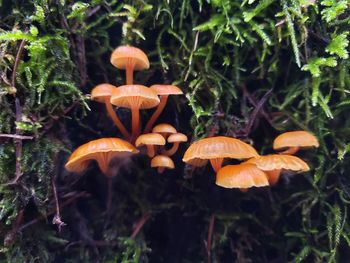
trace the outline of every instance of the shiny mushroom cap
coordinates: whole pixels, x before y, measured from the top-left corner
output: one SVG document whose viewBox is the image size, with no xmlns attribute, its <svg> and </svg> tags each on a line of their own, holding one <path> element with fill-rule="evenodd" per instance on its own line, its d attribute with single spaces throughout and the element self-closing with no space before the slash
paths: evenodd
<svg viewBox="0 0 350 263">
<path fill-rule="evenodd" d="M 225 158 L 242 159 L 246 159 L 258 156 L 258 154 L 254 148 L 248 144 L 240 140 L 233 138 L 221 136 L 212 137 L 201 139 L 193 143 L 186 151 L 182 160 L 185 162 L 194 166 L 204 166 L 208 160 L 213 159 Z"/>
<path fill-rule="evenodd" d="M 176 87 L 178 86 L 170 85 L 162 85 L 156 84 L 158 85 L 152 85 L 150 88 L 154 90 L 157 94 L 161 96 L 164 95 L 179 95 L 183 94 L 183 93 L 180 88 Z"/>
<path fill-rule="evenodd" d="M 216 176 L 216 185 L 226 188 L 237 188 L 244 189 L 254 187 L 261 187 L 269 185 L 268 179 L 266 173 L 259 169 L 253 164 L 241 164 L 237 165 L 228 165 L 221 168 L 218 172 Z"/>
<path fill-rule="evenodd" d="M 176 129 L 171 125 L 170 124 L 162 123 L 163 124 L 159 124 L 153 127 L 152 131 L 153 133 L 168 134 L 173 134 L 177 133 Z"/>
<path fill-rule="evenodd" d="M 289 155 L 275 154 L 270 154 L 272 155 L 268 155 L 255 157 L 246 161 L 245 163 L 249 163 L 254 164 L 260 169 L 264 171 L 281 170 L 279 169 L 289 170 L 297 172 L 305 172 L 310 170 L 308 164 L 299 158 L 294 156 Z"/>
<path fill-rule="evenodd" d="M 113 158 L 118 157 L 122 158 L 130 155 L 139 152 L 135 147 L 128 142 L 118 138 L 102 138 L 100 139 L 94 140 L 80 146 L 71 154 L 68 161 L 65 165 L 65 168 L 69 171 L 78 173 L 84 171 L 92 160 L 96 160 L 102 172 L 107 175 L 108 173 L 108 167 L 110 162 Z"/>
<path fill-rule="evenodd" d="M 147 134 L 143 134 L 138 137 L 135 143 L 136 147 L 138 147 L 144 145 L 165 145 L 166 142 L 163 136 L 157 133 L 149 133 Z"/>
<path fill-rule="evenodd" d="M 114 90 L 111 97 L 111 103 L 116 106 L 121 107 L 132 109 L 132 108 L 147 109 L 155 107 L 159 104 L 160 101 L 156 93 L 151 89 L 145 86 L 141 85 L 123 85 Z"/>
<path fill-rule="evenodd" d="M 290 132 L 286 132 L 276 137 L 273 143 L 273 149 L 277 150 L 286 148 L 291 147 L 319 147 L 319 143 L 317 138 L 312 134 L 306 131 L 292 131 Z"/>
<path fill-rule="evenodd" d="M 175 134 L 171 134 L 167 139 L 168 143 L 183 142 L 187 142 L 188 139 L 186 135 L 182 133 L 173 133 Z"/>
<path fill-rule="evenodd" d="M 106 98 L 108 99 L 110 98 L 113 91 L 113 90 L 117 89 L 117 87 L 113 85 L 106 83 L 102 83 L 104 84 L 100 84 L 94 87 L 91 92 L 91 99 L 98 102 L 103 103 L 104 103 Z"/>
<path fill-rule="evenodd" d="M 150 64 L 147 55 L 140 49 L 135 47 L 129 46 L 120 46 L 113 51 L 110 61 L 116 68 L 121 69 L 125 69 L 129 59 L 129 61 L 133 60 L 131 61 L 134 66 L 134 70 L 144 70 L 149 68 Z"/>
<path fill-rule="evenodd" d="M 155 168 L 159 167 L 161 168 L 174 169 L 175 167 L 174 163 L 170 157 L 162 155 L 156 155 L 151 161 L 151 167 Z"/>
</svg>

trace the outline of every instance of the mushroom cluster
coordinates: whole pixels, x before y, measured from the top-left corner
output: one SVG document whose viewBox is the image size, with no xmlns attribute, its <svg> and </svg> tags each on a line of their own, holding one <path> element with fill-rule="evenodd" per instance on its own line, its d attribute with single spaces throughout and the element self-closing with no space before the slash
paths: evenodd
<svg viewBox="0 0 350 263">
<path fill-rule="evenodd" d="M 184 93 L 179 88 L 173 85 L 155 85 L 148 87 L 134 83 L 133 71 L 145 70 L 149 68 L 150 64 L 147 55 L 140 49 L 130 46 L 120 46 L 113 51 L 110 61 L 116 68 L 125 70 L 126 76 L 126 84 L 118 87 L 107 83 L 100 84 L 93 88 L 91 92 L 91 100 L 105 104 L 106 109 L 109 116 L 120 132 L 122 138 L 104 138 L 91 141 L 77 148 L 71 155 L 65 166 L 68 171 L 80 173 L 86 169 L 91 161 L 95 160 L 98 164 L 102 172 L 108 177 L 116 175 L 110 168 L 110 161 L 118 157 L 122 158 L 139 152 L 138 147 L 145 146 L 147 149 L 147 155 L 152 158 L 151 167 L 157 167 L 159 174 L 166 169 L 173 169 L 175 165 L 170 158 L 177 150 L 179 143 L 187 141 L 187 137 L 183 134 L 176 131 L 176 129 L 169 124 L 161 124 L 154 127 L 153 126 L 163 110 L 167 102 L 169 95 L 179 95 Z M 113 106 L 117 108 L 128 108 L 131 112 L 131 126 L 129 130 L 124 126 Z M 145 126 L 144 130 L 142 130 L 139 110 L 157 108 Z M 166 141 L 174 145 L 170 149 L 165 148 Z"/>
<path fill-rule="evenodd" d="M 277 154 L 263 155 L 259 155 L 253 147 L 239 139 L 222 136 L 211 137 L 198 140 L 191 145 L 184 154 L 183 161 L 191 165 L 199 167 L 204 166 L 209 162 L 216 173 L 216 185 L 226 188 L 239 188 L 242 192 L 246 192 L 248 188 L 255 187 L 273 186 L 277 183 L 283 171 L 290 171 L 294 173 L 299 173 L 309 171 L 309 165 L 301 159 L 293 155 L 301 148 L 318 147 L 319 145 L 317 138 L 307 131 L 294 131 L 284 133 L 276 137 L 273 143 L 273 150 L 284 150 Z M 240 164 L 222 166 L 222 164 L 225 158 L 243 160 L 248 159 Z"/>
</svg>

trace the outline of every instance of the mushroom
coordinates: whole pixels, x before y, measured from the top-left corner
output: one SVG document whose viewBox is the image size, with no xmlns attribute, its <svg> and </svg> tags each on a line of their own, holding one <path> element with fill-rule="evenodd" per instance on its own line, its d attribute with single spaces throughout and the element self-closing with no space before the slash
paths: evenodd
<svg viewBox="0 0 350 263">
<path fill-rule="evenodd" d="M 216 177 L 216 185 L 226 188 L 239 188 L 242 192 L 246 192 L 248 188 L 255 187 L 259 187 L 268 186 L 269 184 L 267 176 L 265 172 L 257 168 L 254 164 L 243 163 L 236 165 L 228 165 L 223 167 L 217 172 Z"/>
<path fill-rule="evenodd" d="M 315 147 L 319 147 L 319 143 L 317 138 L 312 134 L 306 131 L 292 131 L 290 132 L 286 132 L 276 137 L 273 143 L 273 149 L 278 150 L 285 149 L 283 148 L 288 148 L 288 149 L 282 152 L 279 153 L 281 154 L 288 154 L 292 155 L 296 153 L 300 148 Z"/>
<path fill-rule="evenodd" d="M 184 93 L 176 86 L 172 85 L 152 85 L 150 88 L 154 90 L 160 97 L 160 102 L 156 110 L 151 117 L 148 122 L 144 130 L 144 133 L 149 133 L 152 128 L 155 122 L 162 112 L 167 102 L 169 95 L 180 95 Z"/>
<path fill-rule="evenodd" d="M 180 142 L 187 142 L 188 139 L 186 135 L 182 133 L 174 133 L 169 136 L 167 140 L 168 143 L 173 143 L 173 146 L 169 149 L 162 152 L 162 154 L 166 155 L 167 156 L 171 156 L 175 154 L 178 149 Z"/>
<path fill-rule="evenodd" d="M 113 175 L 109 168 L 110 161 L 114 158 L 124 158 L 139 152 L 135 147 L 128 142 L 118 138 L 103 138 L 94 140 L 80 146 L 71 154 L 68 161 L 65 165 L 65 167 L 68 171 L 73 172 L 79 173 L 84 171 L 87 167 L 91 161 L 95 160 L 103 173 L 108 177 L 112 177 Z"/>
<path fill-rule="evenodd" d="M 120 46 L 113 51 L 110 61 L 116 68 L 121 69 L 126 69 L 126 85 L 133 85 L 133 70 L 144 70 L 149 68 L 150 64 L 146 54 L 140 49 L 135 47 L 129 46 Z"/>
<path fill-rule="evenodd" d="M 166 123 L 162 123 L 157 125 L 152 129 L 152 133 L 157 133 L 161 134 L 166 140 L 169 135 L 177 133 L 177 130 L 171 125 Z"/>
<path fill-rule="evenodd" d="M 296 173 L 309 171 L 310 169 L 307 163 L 295 156 L 278 154 L 270 154 L 272 155 L 259 156 L 248 160 L 244 163 L 249 163 L 254 164 L 260 169 L 266 172 L 270 184 L 275 185 L 278 181 L 282 170 L 288 170 L 296 172 Z"/>
<path fill-rule="evenodd" d="M 258 154 L 254 148 L 248 144 L 240 140 L 233 138 L 222 136 L 216 136 L 202 139 L 195 142 L 187 149 L 182 160 L 187 163 L 191 165 L 199 167 L 206 165 L 207 161 L 209 160 L 215 172 L 217 172 L 221 168 L 224 158 L 242 159 L 246 159 L 258 156 Z"/>
<path fill-rule="evenodd" d="M 112 104 L 117 106 L 131 109 L 132 119 L 132 129 L 131 142 L 134 142 L 138 136 L 140 131 L 140 122 L 139 109 L 147 109 L 155 107 L 159 104 L 159 99 L 156 93 L 151 89 L 145 86 L 141 85 L 124 85 L 113 90 L 112 95 L 110 100 Z"/>
<path fill-rule="evenodd" d="M 141 145 L 146 145 L 147 149 L 147 154 L 150 158 L 154 157 L 155 153 L 154 145 L 165 145 L 166 142 L 163 136 L 157 133 L 147 133 L 149 134 L 145 134 L 141 135 L 137 138 L 135 143 L 136 147 L 143 146 Z"/>
<path fill-rule="evenodd" d="M 110 84 L 104 83 L 103 84 L 97 85 L 91 92 L 91 99 L 98 102 L 106 104 L 105 105 L 108 113 L 110 117 L 113 121 L 114 123 L 120 131 L 127 140 L 130 136 L 129 132 L 127 131 L 125 127 L 121 122 L 114 110 L 111 103 L 110 102 L 110 98 L 113 90 L 117 89 L 118 88 Z"/>
<path fill-rule="evenodd" d="M 174 169 L 175 167 L 174 163 L 170 157 L 163 155 L 156 155 L 151 161 L 151 167 L 153 168 L 157 168 L 157 172 L 160 174 L 164 172 L 165 169 Z"/>
</svg>

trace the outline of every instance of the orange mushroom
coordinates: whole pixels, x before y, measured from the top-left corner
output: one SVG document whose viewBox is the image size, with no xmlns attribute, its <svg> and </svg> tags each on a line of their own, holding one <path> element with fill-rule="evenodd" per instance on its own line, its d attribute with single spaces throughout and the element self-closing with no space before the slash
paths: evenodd
<svg viewBox="0 0 350 263">
<path fill-rule="evenodd" d="M 171 156 L 175 154 L 178 149 L 180 143 L 183 142 L 187 142 L 188 139 L 186 135 L 182 133 L 174 133 L 169 136 L 167 140 L 168 143 L 173 143 L 173 145 L 170 149 L 163 152 L 162 154 L 163 154 L 170 157 Z"/>
<path fill-rule="evenodd" d="M 248 160 L 244 163 L 249 163 L 254 164 L 260 169 L 266 172 L 268 176 L 270 185 L 275 185 L 278 181 L 282 170 L 288 170 L 293 171 L 298 173 L 301 172 L 305 172 L 310 170 L 308 164 L 299 158 L 295 156 L 278 154 L 270 154 L 272 155 L 259 156 Z"/>
<path fill-rule="evenodd" d="M 120 46 L 113 51 L 110 61 L 116 68 L 121 69 L 126 69 L 126 85 L 133 85 L 133 70 L 142 70 L 150 68 L 150 64 L 146 54 L 142 50 L 135 47 L 129 46 Z"/>
<path fill-rule="evenodd" d="M 79 173 L 84 171 L 87 167 L 90 162 L 94 160 L 97 161 L 99 167 L 104 174 L 109 177 L 113 176 L 109 168 L 110 161 L 114 158 L 124 158 L 133 154 L 139 152 L 135 147 L 126 141 L 118 138 L 103 138 L 94 140 L 80 146 L 71 154 L 68 161 L 65 165 L 65 167 L 68 171 L 73 172 Z"/>
<path fill-rule="evenodd" d="M 245 164 L 232 165 L 228 165 L 223 167 L 217 172 L 216 177 L 216 185 L 226 188 L 238 188 L 245 192 L 248 188 L 255 187 L 259 187 L 268 186 L 269 184 L 267 176 L 265 172 L 259 169 L 253 164 L 249 164 L 245 163 Z"/>
<path fill-rule="evenodd" d="M 134 142 L 140 131 L 140 122 L 139 109 L 147 109 L 155 107 L 159 104 L 159 99 L 156 93 L 151 89 L 145 86 L 141 85 L 125 85 L 119 87 L 112 92 L 111 101 L 112 104 L 117 106 L 131 109 L 132 117 L 132 129 L 131 142 Z"/>
<path fill-rule="evenodd" d="M 207 161 L 209 160 L 215 172 L 217 172 L 221 167 L 224 158 L 242 159 L 246 159 L 258 156 L 258 154 L 254 148 L 248 144 L 240 140 L 233 138 L 221 136 L 211 137 L 202 139 L 195 142 L 188 148 L 183 157 L 183 161 L 191 165 L 196 166 L 202 166 L 206 165 Z"/>
<path fill-rule="evenodd" d="M 160 97 L 160 102 L 156 110 L 151 117 L 148 122 L 144 130 L 144 133 L 148 133 L 152 128 L 157 119 L 163 111 L 168 99 L 169 95 L 180 95 L 184 93 L 177 86 L 171 85 L 152 85 L 150 88 L 154 90 Z"/>
<path fill-rule="evenodd" d="M 151 161 L 151 167 L 153 168 L 157 168 L 157 172 L 160 174 L 164 172 L 165 169 L 174 169 L 175 167 L 174 163 L 170 157 L 162 155 L 156 155 Z"/>
<path fill-rule="evenodd" d="M 113 121 L 124 137 L 128 139 L 130 136 L 129 132 L 127 131 L 125 127 L 121 122 L 113 108 L 111 103 L 110 102 L 110 98 L 113 90 L 117 89 L 118 88 L 110 84 L 104 83 L 103 84 L 97 85 L 91 92 L 91 99 L 98 102 L 103 103 L 105 104 L 106 108 L 107 111 L 110 117 Z"/>
<path fill-rule="evenodd" d="M 312 134 L 306 131 L 293 131 L 291 132 L 286 132 L 276 137 L 273 143 L 273 149 L 278 150 L 285 149 L 283 148 L 288 148 L 288 149 L 282 152 L 279 153 L 281 154 L 288 154 L 292 155 L 296 153 L 300 148 L 313 147 L 319 147 L 319 143 L 317 138 Z"/>
<path fill-rule="evenodd" d="M 162 123 L 157 125 L 152 129 L 152 133 L 158 133 L 160 134 L 166 139 L 169 135 L 177 133 L 177 131 L 172 125 L 164 123 Z"/>
<path fill-rule="evenodd" d="M 143 146 L 141 145 L 146 145 L 147 149 L 147 154 L 150 158 L 154 157 L 155 153 L 154 145 L 165 145 L 166 142 L 163 136 L 157 133 L 147 133 L 149 134 L 145 134 L 141 135 L 137 138 L 135 143 L 136 147 Z"/>
</svg>

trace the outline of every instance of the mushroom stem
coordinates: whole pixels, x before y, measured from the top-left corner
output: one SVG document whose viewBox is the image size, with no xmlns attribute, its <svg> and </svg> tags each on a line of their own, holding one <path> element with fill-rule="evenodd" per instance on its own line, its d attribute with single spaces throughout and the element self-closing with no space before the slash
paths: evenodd
<svg viewBox="0 0 350 263">
<path fill-rule="evenodd" d="M 220 170 L 221 166 L 222 166 L 223 158 L 216 158 L 214 159 L 210 159 L 210 162 L 213 168 L 216 173 Z"/>
<path fill-rule="evenodd" d="M 143 133 L 149 133 L 152 128 L 152 127 L 162 112 L 166 104 L 168 99 L 168 95 L 162 95 L 164 96 L 160 96 L 160 102 L 156 110 L 151 117 L 148 122 L 145 128 Z"/>
<path fill-rule="evenodd" d="M 133 83 L 133 79 L 134 63 L 133 58 L 128 58 L 127 61 L 125 69 L 126 71 L 126 85 L 132 85 Z"/>
<path fill-rule="evenodd" d="M 248 188 L 239 188 L 239 190 L 243 193 L 244 193 L 248 192 Z"/>
<path fill-rule="evenodd" d="M 155 150 L 153 145 L 146 145 L 147 149 L 147 155 L 151 158 L 153 158 L 155 155 Z"/>
<path fill-rule="evenodd" d="M 171 156 L 175 154 L 178 149 L 180 143 L 178 142 L 174 142 L 173 146 L 168 150 L 164 150 L 163 149 L 162 154 L 170 157 Z"/>
<path fill-rule="evenodd" d="M 290 147 L 286 150 L 278 153 L 281 154 L 294 155 L 295 153 L 299 151 L 300 147 L 296 146 L 294 147 Z"/>
<path fill-rule="evenodd" d="M 138 137 L 139 133 L 139 121 L 140 117 L 139 108 L 132 107 L 134 108 L 131 109 L 132 117 L 132 131 L 131 140 L 132 144 L 134 144 L 137 137 Z"/>
<path fill-rule="evenodd" d="M 268 178 L 268 180 L 271 186 L 275 185 L 278 181 L 280 177 L 281 173 L 281 169 L 277 169 L 273 170 L 264 172 L 267 174 Z"/>
<path fill-rule="evenodd" d="M 163 167 L 158 167 L 157 170 L 158 173 L 161 174 L 164 172 L 165 168 Z"/>
<path fill-rule="evenodd" d="M 125 138 L 128 139 L 130 136 L 129 132 L 127 131 L 125 127 L 121 122 L 113 108 L 111 103 L 110 102 L 110 98 L 105 98 L 105 103 L 106 109 L 108 113 L 109 116 Z"/>
<path fill-rule="evenodd" d="M 208 228 L 207 245 L 207 262 L 210 263 L 211 261 L 211 257 L 212 241 L 214 230 L 215 219 L 215 215 L 214 213 L 210 216 Z"/>
</svg>

